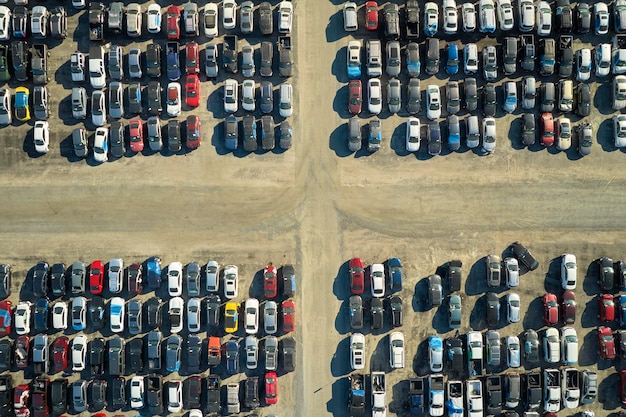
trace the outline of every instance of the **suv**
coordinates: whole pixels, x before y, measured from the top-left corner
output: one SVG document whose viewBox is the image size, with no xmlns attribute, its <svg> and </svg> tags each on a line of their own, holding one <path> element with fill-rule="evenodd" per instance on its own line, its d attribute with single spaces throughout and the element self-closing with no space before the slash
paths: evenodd
<svg viewBox="0 0 626 417">
<path fill-rule="evenodd" d="M 518 49 L 517 38 L 511 37 L 506 37 L 502 46 L 503 64 L 504 71 L 505 75 L 511 75 L 515 73 L 517 69 L 517 51 Z"/>
<path fill-rule="evenodd" d="M 513 254 L 528 270 L 533 271 L 539 266 L 539 262 L 537 260 L 532 254 L 522 243 L 518 242 L 511 243 L 510 249 Z"/>
</svg>

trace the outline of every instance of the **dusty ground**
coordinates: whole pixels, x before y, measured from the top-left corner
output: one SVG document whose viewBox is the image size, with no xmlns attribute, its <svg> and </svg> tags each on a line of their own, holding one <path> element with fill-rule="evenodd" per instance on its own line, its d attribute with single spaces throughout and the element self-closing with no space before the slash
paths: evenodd
<svg viewBox="0 0 626 417">
<path fill-rule="evenodd" d="M 66 87 L 52 87 L 54 106 L 61 102 L 61 110 L 53 115 L 51 153 L 32 158 L 30 125 L 3 128 L 0 134 L 4 143 L 0 156 L 0 192 L 4 197 L 0 209 L 1 251 L 4 261 L 14 265 L 16 290 L 36 262 L 44 258 L 50 263 L 123 257 L 128 264 L 158 254 L 165 264 L 175 260 L 205 262 L 210 259 L 239 265 L 243 289 L 259 287 L 259 271 L 267 262 L 295 264 L 299 279 L 297 372 L 279 378 L 279 406 L 262 410 L 263 415 L 275 413 L 281 416 L 346 415 L 349 329 L 346 304 L 348 294 L 346 262 L 355 255 L 372 264 L 396 255 L 403 260 L 407 277 L 403 291 L 408 367 L 389 376 L 390 410 L 401 411 L 409 377 L 426 370 L 422 340 L 436 331 L 445 335 L 445 313 L 425 309 L 419 295 L 424 288 L 424 279 L 449 259 L 462 259 L 465 273 L 472 276 L 463 285 L 464 320 L 461 332 L 485 326 L 479 319 L 481 303 L 471 315 L 472 306 L 484 291 L 482 257 L 488 253 L 501 253 L 511 241 L 523 240 L 540 260 L 540 269 L 523 276 L 519 292 L 528 310 L 522 323 L 501 328 L 501 336 L 521 333 L 524 327 L 539 328 L 541 309 L 537 297 L 557 285 L 554 259 L 566 251 L 577 254 L 581 278 L 593 260 L 605 254 L 619 260 L 626 252 L 624 153 L 611 147 L 608 105 L 596 96 L 600 108 L 592 117 L 598 136 L 591 155 L 580 160 L 574 152 L 519 148 L 519 139 L 507 129 L 518 116 L 499 117 L 497 153 L 486 157 L 465 151 L 428 159 L 421 151 L 417 157 L 403 153 L 405 115 L 383 115 L 384 147 L 374 156 L 348 154 L 346 144 L 345 46 L 350 38 L 343 33 L 340 0 L 296 1 L 296 75 L 293 80 L 298 110 L 291 119 L 296 143 L 291 150 L 247 155 L 225 153 L 221 136 L 220 85 L 202 79 L 202 98 L 209 108 L 197 111 L 203 123 L 203 146 L 187 155 L 133 155 L 98 166 L 69 157 L 68 136 L 74 126 L 67 101 L 71 85 L 65 74 L 70 48 L 86 51 L 87 41 L 79 37 L 78 47 L 72 38 L 52 50 L 55 80 Z M 591 267 L 585 282 L 576 289 L 579 308 L 580 368 L 600 368 L 600 401 L 594 407 L 602 416 L 618 407 L 615 366 L 595 361 L 596 270 Z M 386 332 L 367 335 L 368 366 L 388 370 Z M 593 78 L 593 89 L 608 94 L 608 86 Z"/>
</svg>

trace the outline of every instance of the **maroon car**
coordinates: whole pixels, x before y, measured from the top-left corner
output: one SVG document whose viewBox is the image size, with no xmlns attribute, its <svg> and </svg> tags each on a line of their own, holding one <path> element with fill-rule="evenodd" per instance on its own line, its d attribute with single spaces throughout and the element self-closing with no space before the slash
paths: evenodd
<svg viewBox="0 0 626 417">
<path fill-rule="evenodd" d="M 189 149 L 195 149 L 199 147 L 201 143 L 201 132 L 200 134 L 201 123 L 199 117 L 195 115 L 191 115 L 187 117 L 186 124 L 186 147 Z"/>
<path fill-rule="evenodd" d="M 21 335 L 23 336 L 18 337 L 15 344 L 15 357 L 16 365 L 19 369 L 23 369 L 28 367 L 29 363 L 30 343 L 30 337 L 26 335 Z"/>
<path fill-rule="evenodd" d="M 558 306 L 556 294 L 548 293 L 543 296 L 544 312 L 544 322 L 549 325 L 555 325 L 558 321 Z"/>
<path fill-rule="evenodd" d="M 362 84 L 360 80 L 350 80 L 348 87 L 349 91 L 349 97 L 348 108 L 350 113 L 355 115 L 360 113 L 362 108 Z"/>
<path fill-rule="evenodd" d="M 128 289 L 129 293 L 134 294 L 141 294 L 142 290 L 142 264 L 131 264 L 128 268 Z"/>
<path fill-rule="evenodd" d="M 576 298 L 574 292 L 568 290 L 563 293 L 563 297 L 561 306 L 562 314 L 562 320 L 564 324 L 569 325 L 575 323 L 576 313 Z"/>
<path fill-rule="evenodd" d="M 48 406 L 47 395 L 49 385 L 50 381 L 48 378 L 36 378 L 33 382 L 32 402 L 33 412 L 34 417 L 48 417 L 50 411 Z"/>
<path fill-rule="evenodd" d="M 68 366 L 68 358 L 69 340 L 66 336 L 62 336 L 55 339 L 52 346 L 53 368 L 54 372 L 63 372 Z"/>
<path fill-rule="evenodd" d="M 614 359 L 616 355 L 615 343 L 613 337 L 611 328 L 603 326 L 599 326 L 597 330 L 599 355 L 603 359 Z"/>
<path fill-rule="evenodd" d="M 30 386 L 27 384 L 22 384 L 15 387 L 14 392 L 14 399 L 13 397 L 14 404 L 14 408 L 16 412 L 25 408 L 28 410 L 29 405 L 30 401 Z"/>
</svg>

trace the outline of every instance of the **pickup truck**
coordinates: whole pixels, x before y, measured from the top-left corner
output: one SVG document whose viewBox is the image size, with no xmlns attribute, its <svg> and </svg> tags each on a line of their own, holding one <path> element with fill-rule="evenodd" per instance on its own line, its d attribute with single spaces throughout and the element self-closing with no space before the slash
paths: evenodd
<svg viewBox="0 0 626 417">
<path fill-rule="evenodd" d="M 157 374 L 150 374 L 147 378 L 147 391 L 146 400 L 149 410 L 150 414 L 154 415 L 158 415 L 163 413 L 163 408 L 162 395 L 163 385 L 162 376 Z"/>
<path fill-rule="evenodd" d="M 537 410 L 540 408 L 542 396 L 542 391 L 541 374 L 538 372 L 530 372 L 526 374 L 526 396 L 525 401 L 526 405 L 526 409 L 533 411 L 533 410 Z"/>
<path fill-rule="evenodd" d="M 544 369 L 544 410 L 547 412 L 558 412 L 561 407 L 561 375 L 558 369 Z"/>
<path fill-rule="evenodd" d="M 483 348 L 482 335 L 478 332 L 469 332 L 467 335 L 467 347 L 468 369 L 468 373 L 470 377 L 482 375 L 483 369 Z"/>
<path fill-rule="evenodd" d="M 290 36 L 280 36 L 278 39 L 279 65 L 279 75 L 283 77 L 289 77 L 293 75 L 293 55 Z"/>
<path fill-rule="evenodd" d="M 561 35 L 559 38 L 559 76 L 567 78 L 571 76 L 573 68 L 574 55 L 573 46 L 573 37 L 570 35 Z"/>
<path fill-rule="evenodd" d="M 9 61 L 9 50 L 7 45 L 0 45 L 0 81 L 4 82 L 10 80 L 10 75 L 8 63 Z"/>
<path fill-rule="evenodd" d="M 386 417 L 386 376 L 384 372 L 371 372 L 371 391 L 372 399 L 371 403 L 372 411 L 372 417 Z"/>
<path fill-rule="evenodd" d="M 482 383 L 480 380 L 466 380 L 466 397 L 468 412 L 468 417 L 483 417 L 483 406 Z"/>
<path fill-rule="evenodd" d="M 460 381 L 447 381 L 447 396 L 446 407 L 448 411 L 448 417 L 464 417 L 464 412 L 463 383 Z"/>
<path fill-rule="evenodd" d="M 418 2 L 417 0 L 407 0 L 405 8 L 406 35 L 406 39 L 417 39 L 419 36 L 419 14 L 420 12 Z"/>
<path fill-rule="evenodd" d="M 166 66 L 167 76 L 170 81 L 174 81 L 179 80 L 181 75 L 180 66 L 180 48 L 178 42 L 167 42 L 166 47 Z"/>
<path fill-rule="evenodd" d="M 215 416 L 219 415 L 220 411 L 220 386 L 221 380 L 218 375 L 209 375 L 207 378 L 207 387 L 206 406 L 205 411 L 211 416 Z"/>
<path fill-rule="evenodd" d="M 580 375 L 577 369 L 573 368 L 567 368 L 562 370 L 562 384 L 561 388 L 562 394 L 562 399 L 564 407 L 570 409 L 579 407 L 580 395 Z"/>
<path fill-rule="evenodd" d="M 556 59 L 556 44 L 554 39 L 548 38 L 543 38 L 539 40 L 539 45 L 540 55 L 539 53 L 540 68 L 539 70 L 540 74 L 545 76 L 552 75 L 554 72 L 555 63 Z"/>
<path fill-rule="evenodd" d="M 424 386 L 424 381 L 423 377 L 417 377 L 410 379 L 409 398 L 409 402 L 410 412 L 411 416 L 425 416 Z"/>
<path fill-rule="evenodd" d="M 233 73 L 238 73 L 238 37 L 235 35 L 224 35 L 223 54 L 223 64 L 226 71 Z"/>
<path fill-rule="evenodd" d="M 432 374 L 428 376 L 429 384 L 429 412 L 431 416 L 442 416 L 444 412 L 444 376 L 441 374 Z"/>
<path fill-rule="evenodd" d="M 365 375 L 356 373 L 351 375 L 348 378 L 350 383 L 349 394 L 349 408 L 351 417 L 359 417 L 364 415 L 365 409 Z"/>
<path fill-rule="evenodd" d="M 534 38 L 534 35 L 530 34 L 521 35 L 521 50 L 521 66 L 523 70 L 528 71 L 535 71 L 536 49 Z"/>
<path fill-rule="evenodd" d="M 89 8 L 89 33 L 90 41 L 104 41 L 104 27 L 105 21 L 106 7 L 101 3 L 95 2 L 91 2 Z"/>
<path fill-rule="evenodd" d="M 626 35 L 615 35 L 613 39 L 612 54 L 612 70 L 614 74 L 622 74 L 626 73 Z"/>
<path fill-rule="evenodd" d="M 493 375 L 486 378 L 486 382 L 487 404 L 487 413 L 490 415 L 500 415 L 502 408 L 502 383 L 500 375 Z"/>
<path fill-rule="evenodd" d="M 50 379 L 46 378 L 39 377 L 34 379 L 33 383 L 33 387 L 31 393 L 31 398 L 33 410 L 33 417 L 47 417 L 50 413 L 47 396 L 48 388 L 50 383 Z"/>
</svg>

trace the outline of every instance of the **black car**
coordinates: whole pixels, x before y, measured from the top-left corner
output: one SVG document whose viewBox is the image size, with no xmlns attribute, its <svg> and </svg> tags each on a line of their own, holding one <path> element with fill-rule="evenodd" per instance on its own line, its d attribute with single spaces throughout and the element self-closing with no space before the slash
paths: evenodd
<svg viewBox="0 0 626 417">
<path fill-rule="evenodd" d="M 127 303 L 126 308 L 126 313 L 128 317 L 128 330 L 131 335 L 135 335 L 142 332 L 142 302 L 139 300 L 132 300 Z"/>
<path fill-rule="evenodd" d="M 6 371 L 11 369 L 12 359 L 12 355 L 13 349 L 11 340 L 6 338 L 0 340 L 0 371 Z"/>
<path fill-rule="evenodd" d="M 123 156 L 125 152 L 124 135 L 124 127 L 122 123 L 118 121 L 113 121 L 110 126 L 109 131 L 110 152 L 113 157 L 119 158 Z"/>
<path fill-rule="evenodd" d="M 35 331 L 40 332 L 44 332 L 48 330 L 49 324 L 49 300 L 45 298 L 40 298 L 36 303 L 34 311 L 34 323 Z"/>
<path fill-rule="evenodd" d="M 431 156 L 438 155 L 441 153 L 442 145 L 441 132 L 439 124 L 437 121 L 430 121 L 428 124 L 427 136 L 428 152 Z"/>
<path fill-rule="evenodd" d="M 177 152 L 181 150 L 182 146 L 180 130 L 180 122 L 177 120 L 170 120 L 167 125 L 167 132 L 168 150 L 171 152 Z"/>
<path fill-rule="evenodd" d="M 159 115 L 162 111 L 161 95 L 162 89 L 159 81 L 153 81 L 148 84 L 147 91 L 147 97 L 148 113 L 151 115 Z"/>
<path fill-rule="evenodd" d="M 148 406 L 149 412 L 153 415 L 159 415 L 163 413 L 163 406 L 162 393 L 163 385 L 162 376 L 157 374 L 150 374 L 147 379 L 149 387 L 146 393 L 146 401 Z"/>
<path fill-rule="evenodd" d="M 436 307 L 442 305 L 443 295 L 443 291 L 441 282 L 441 278 L 438 274 L 434 274 L 428 277 L 428 285 L 429 305 L 432 307 Z"/>
<path fill-rule="evenodd" d="M 128 103 L 128 111 L 131 115 L 142 114 L 142 101 L 141 82 L 134 82 L 130 83 L 127 89 Z"/>
<path fill-rule="evenodd" d="M 557 30 L 561 33 L 571 33 L 573 26 L 573 11 L 569 0 L 557 0 L 556 16 Z"/>
<path fill-rule="evenodd" d="M 127 366 L 128 364 L 127 372 L 132 373 L 141 372 L 144 366 L 143 357 L 143 338 L 134 338 L 128 342 L 128 353 Z"/>
<path fill-rule="evenodd" d="M 372 324 L 372 330 L 377 330 L 383 328 L 383 315 L 384 313 L 383 302 L 381 298 L 372 298 L 370 305 L 371 316 Z"/>
<path fill-rule="evenodd" d="M 609 291 L 613 289 L 614 283 L 614 273 L 613 262 L 611 258 L 603 257 L 598 260 L 599 270 L 598 279 L 598 283 L 603 291 Z"/>
<path fill-rule="evenodd" d="M 118 409 L 122 408 L 126 406 L 126 381 L 124 377 L 118 377 L 111 380 L 111 405 L 113 409 Z"/>
<path fill-rule="evenodd" d="M 619 287 L 619 289 L 623 291 L 626 290 L 626 260 L 621 260 L 616 263 L 617 267 L 615 273 L 615 279 L 616 283 Z"/>
<path fill-rule="evenodd" d="M 29 12 L 27 8 L 23 6 L 15 6 L 13 9 L 12 19 L 13 37 L 25 39 L 27 36 L 27 29 Z"/>
<path fill-rule="evenodd" d="M 488 415 L 499 415 L 502 409 L 502 378 L 498 375 L 487 376 L 486 387 L 486 397 L 487 411 L 486 409 Z"/>
<path fill-rule="evenodd" d="M 58 379 L 50 382 L 50 401 L 52 408 L 52 412 L 59 415 L 67 412 L 67 391 L 68 383 L 67 379 Z"/>
<path fill-rule="evenodd" d="M 147 323 L 150 328 L 155 328 L 160 327 L 162 322 L 161 307 L 161 300 L 156 297 L 152 297 L 145 303 L 147 314 Z"/>
<path fill-rule="evenodd" d="M 542 399 L 542 378 L 540 372 L 530 372 L 526 374 L 525 383 L 526 388 L 525 391 L 525 406 L 527 410 L 537 410 L 540 408 Z"/>
<path fill-rule="evenodd" d="M 518 242 L 514 242 L 510 247 L 510 249 L 513 254 L 528 270 L 533 271 L 538 268 L 539 264 L 537 260 L 533 255 L 522 243 Z"/>
<path fill-rule="evenodd" d="M 580 34 L 584 34 L 589 32 L 591 27 L 591 11 L 588 3 L 578 2 L 576 9 L 576 29 Z"/>
<path fill-rule="evenodd" d="M 12 59 L 12 63 L 15 77 L 17 81 L 27 81 L 29 77 L 29 52 L 27 43 L 24 41 L 13 41 L 11 44 Z"/>
<path fill-rule="evenodd" d="M 450 338 L 445 340 L 446 346 L 447 354 L 446 358 L 448 367 L 451 371 L 456 372 L 463 372 L 465 368 L 465 363 L 463 359 L 463 348 L 462 341 L 458 338 Z"/>
<path fill-rule="evenodd" d="M 243 147 L 246 152 L 253 152 L 257 150 L 257 125 L 254 116 L 247 114 L 243 118 L 242 122 L 243 130 Z"/>
<path fill-rule="evenodd" d="M 282 348 L 283 370 L 286 372 L 291 372 L 295 370 L 296 356 L 296 343 L 295 339 L 291 337 L 288 337 L 281 340 Z"/>
<path fill-rule="evenodd" d="M 283 287 L 283 294 L 285 297 L 289 297 L 293 296 L 296 290 L 296 278 L 295 271 L 293 265 L 287 264 L 281 268 Z"/>
<path fill-rule="evenodd" d="M 0 264 L 0 299 L 7 298 L 11 293 L 11 286 L 12 270 L 10 264 Z"/>
<path fill-rule="evenodd" d="M 125 372 L 125 341 L 119 337 L 115 336 L 108 341 L 108 356 L 107 360 L 108 364 L 108 374 L 115 376 L 122 376 Z M 93 350 L 93 343 L 92 348 Z"/>
<path fill-rule="evenodd" d="M 391 323 L 392 327 L 397 327 L 402 326 L 403 322 L 403 310 L 402 301 L 401 297 L 397 296 L 393 296 L 390 300 L 391 318 Z"/>
<path fill-rule="evenodd" d="M 89 363 L 91 367 L 91 375 L 102 375 L 104 372 L 104 362 L 105 340 L 102 338 L 95 338 L 89 342 Z"/>
<path fill-rule="evenodd" d="M 219 296 L 216 294 L 210 294 L 207 298 L 206 307 L 207 305 L 207 322 L 209 326 L 219 326 L 220 318 L 220 305 L 221 301 Z"/>
<path fill-rule="evenodd" d="M 462 261 L 458 260 L 452 260 L 448 262 L 447 276 L 448 280 L 448 287 L 451 292 L 460 291 L 461 287 L 462 275 Z"/>
<path fill-rule="evenodd" d="M 107 382 L 104 380 L 93 380 L 90 385 L 90 399 L 89 403 L 91 410 L 96 411 L 101 410 L 107 406 L 106 394 Z"/>
<path fill-rule="evenodd" d="M 187 353 L 186 357 L 187 361 L 187 369 L 188 373 L 199 373 L 201 367 L 202 345 L 202 340 L 198 336 L 194 335 L 189 335 L 187 338 Z M 197 407 L 188 407 L 191 408 L 199 408 Z"/>
<path fill-rule="evenodd" d="M 54 296 L 64 296 L 66 293 L 66 268 L 65 264 L 61 263 L 57 263 L 52 266 L 51 271 L 51 291 Z"/>
<path fill-rule="evenodd" d="M 184 396 L 186 400 L 187 404 L 187 409 L 196 409 L 200 408 L 201 403 L 202 383 L 202 379 L 198 376 L 192 376 L 187 379 L 185 386 L 185 391 Z"/>
<path fill-rule="evenodd" d="M 205 398 L 205 412 L 211 414 L 218 414 L 220 410 L 220 391 L 221 379 L 219 375 L 210 375 L 204 380 L 206 381 Z"/>
<path fill-rule="evenodd" d="M 489 117 L 494 117 L 496 112 L 496 94 L 495 85 L 490 84 L 483 86 L 483 112 L 484 116 Z"/>
<path fill-rule="evenodd" d="M 93 329 L 101 329 L 104 325 L 105 319 L 104 315 L 105 309 L 103 298 L 99 296 L 93 296 L 89 303 L 89 316 L 91 325 Z"/>
<path fill-rule="evenodd" d="M 486 293 L 487 311 L 487 318 L 488 326 L 493 328 L 498 326 L 500 319 L 500 308 L 499 299 L 498 295 L 492 292 Z"/>
<path fill-rule="evenodd" d="M 254 409 L 260 406 L 259 393 L 259 384 L 258 377 L 248 377 L 244 382 L 244 405 L 250 409 Z"/>
<path fill-rule="evenodd" d="M 152 44 L 148 44 L 146 54 L 146 62 L 147 72 L 150 77 L 157 78 L 161 77 L 161 45 L 153 43 Z"/>
<path fill-rule="evenodd" d="M 584 117 L 589 116 L 590 112 L 591 104 L 591 97 L 590 88 L 588 84 L 584 83 L 580 83 L 577 87 L 577 115 Z"/>
<path fill-rule="evenodd" d="M 46 297 L 48 290 L 49 268 L 48 262 L 42 261 L 35 266 L 33 276 L 33 292 L 35 296 L 40 297 Z"/>
<path fill-rule="evenodd" d="M 357 330 L 362 328 L 364 320 L 363 305 L 363 301 L 361 296 L 354 294 L 349 299 L 349 306 L 350 324 L 351 328 Z"/>
<path fill-rule="evenodd" d="M 52 8 L 49 19 L 50 29 L 50 33 L 53 37 L 57 38 L 62 39 L 66 38 L 67 34 L 67 14 L 63 6 L 59 6 Z"/>
<path fill-rule="evenodd" d="M 525 113 L 522 117 L 522 143 L 527 146 L 534 144 L 536 139 L 536 124 L 534 115 L 531 113 Z"/>
</svg>

